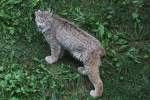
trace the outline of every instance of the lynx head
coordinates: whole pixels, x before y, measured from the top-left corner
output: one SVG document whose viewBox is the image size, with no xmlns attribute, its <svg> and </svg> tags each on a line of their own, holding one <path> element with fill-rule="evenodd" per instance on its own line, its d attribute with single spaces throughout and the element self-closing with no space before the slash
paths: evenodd
<svg viewBox="0 0 150 100">
<path fill-rule="evenodd" d="M 35 11 L 35 19 L 37 26 L 40 32 L 41 31 L 43 33 L 49 29 L 50 28 L 50 24 L 49 23 L 52 19 L 52 15 L 54 14 L 50 11 L 45 11 L 37 10 L 39 11 Z"/>
</svg>

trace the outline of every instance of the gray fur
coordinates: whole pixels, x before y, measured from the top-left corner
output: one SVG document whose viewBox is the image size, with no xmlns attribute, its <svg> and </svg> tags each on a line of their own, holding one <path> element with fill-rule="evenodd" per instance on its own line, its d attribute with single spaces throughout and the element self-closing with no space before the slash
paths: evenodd
<svg viewBox="0 0 150 100">
<path fill-rule="evenodd" d="M 74 57 L 78 59 L 84 63 L 84 67 L 83 68 L 79 67 L 78 69 L 81 74 L 88 75 L 88 76 L 90 80 L 93 84 L 95 88 L 95 90 L 91 90 L 90 94 L 94 97 L 101 96 L 103 91 L 103 84 L 101 79 L 99 75 L 99 70 L 98 66 L 100 65 L 101 61 L 100 57 L 104 55 L 105 53 L 105 52 L 100 43 L 97 39 L 90 35 L 85 31 L 76 26 L 70 22 L 56 15 L 49 11 L 41 11 L 39 10 L 35 12 L 35 20 L 37 25 L 39 29 L 43 34 L 46 40 L 49 44 L 51 48 L 51 56 L 47 56 L 45 59 L 47 62 L 51 64 L 56 62 L 60 57 L 62 54 L 64 50 L 64 49 L 69 51 Z"/>
</svg>

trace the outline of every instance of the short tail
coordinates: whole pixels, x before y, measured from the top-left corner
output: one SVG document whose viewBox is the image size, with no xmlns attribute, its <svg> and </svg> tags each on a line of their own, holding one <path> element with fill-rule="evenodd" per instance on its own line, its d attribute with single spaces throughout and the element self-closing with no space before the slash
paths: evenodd
<svg viewBox="0 0 150 100">
<path fill-rule="evenodd" d="M 106 55 L 106 52 L 104 48 L 100 48 L 99 51 L 100 56 L 102 57 Z"/>
</svg>

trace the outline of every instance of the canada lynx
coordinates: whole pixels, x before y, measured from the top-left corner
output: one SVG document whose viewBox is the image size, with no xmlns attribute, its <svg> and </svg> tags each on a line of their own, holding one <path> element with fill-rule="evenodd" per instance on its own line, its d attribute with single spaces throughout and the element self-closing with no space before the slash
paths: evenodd
<svg viewBox="0 0 150 100">
<path fill-rule="evenodd" d="M 43 34 L 45 38 L 49 44 L 51 48 L 51 56 L 49 56 L 45 57 L 45 60 L 50 64 L 55 63 L 63 53 L 64 49 L 70 52 L 74 57 L 83 62 L 84 66 L 85 67 L 79 67 L 78 69 L 79 73 L 84 74 L 82 75 L 87 75 L 94 86 L 95 90 L 91 90 L 90 93 L 91 96 L 96 97 L 101 96 L 103 91 L 103 83 L 99 75 L 99 66 L 101 63 L 101 59 L 100 57 L 104 55 L 105 52 L 98 40 L 90 35 L 85 31 L 84 31 L 70 22 L 56 15 L 49 11 L 43 11 L 37 10 L 39 11 L 35 11 L 35 20 L 37 25 L 39 29 Z"/>
</svg>

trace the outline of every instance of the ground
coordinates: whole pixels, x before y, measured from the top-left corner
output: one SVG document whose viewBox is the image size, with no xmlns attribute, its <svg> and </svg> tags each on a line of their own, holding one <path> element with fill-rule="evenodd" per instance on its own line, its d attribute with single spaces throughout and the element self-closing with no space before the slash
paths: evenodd
<svg viewBox="0 0 150 100">
<path fill-rule="evenodd" d="M 0 100 L 70 100 L 150 100 L 150 29 L 149 27 L 150 23 L 149 16 L 150 18 L 150 4 L 149 0 L 86 0 L 23 0 L 0 0 L 0 7 L 0 55 Z M 55 64 L 49 65 L 44 60 L 45 56 L 50 55 L 50 51 L 49 47 L 41 33 L 37 29 L 34 19 L 34 11 L 38 9 L 46 9 L 49 8 L 53 9 L 54 13 L 59 15 L 69 20 L 88 32 L 99 40 L 106 50 L 106 55 L 102 61 L 102 66 L 100 66 L 100 74 L 104 83 L 104 92 L 102 97 L 94 99 L 88 94 L 93 87 L 87 77 L 79 74 L 77 70 L 78 66 L 82 65 L 82 63 L 73 58 L 68 52 Z"/>
</svg>

